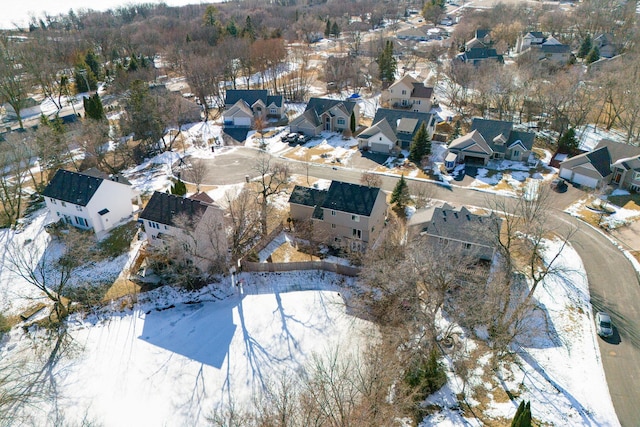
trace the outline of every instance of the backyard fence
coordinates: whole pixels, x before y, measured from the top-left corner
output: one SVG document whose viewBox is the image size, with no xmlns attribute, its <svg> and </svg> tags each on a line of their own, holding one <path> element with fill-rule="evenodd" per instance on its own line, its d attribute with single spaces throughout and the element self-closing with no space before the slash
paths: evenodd
<svg viewBox="0 0 640 427">
<path fill-rule="evenodd" d="M 347 276 L 354 277 L 358 275 L 360 271 L 359 267 L 348 266 L 325 261 L 313 261 L 291 262 L 276 263 L 270 262 L 262 263 L 243 260 L 241 263 L 243 271 L 262 272 L 278 272 L 302 270 L 323 270 Z"/>
</svg>

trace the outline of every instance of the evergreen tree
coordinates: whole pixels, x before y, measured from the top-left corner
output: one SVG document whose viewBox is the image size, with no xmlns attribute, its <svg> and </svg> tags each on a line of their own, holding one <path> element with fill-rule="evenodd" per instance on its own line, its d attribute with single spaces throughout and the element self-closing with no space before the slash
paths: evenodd
<svg viewBox="0 0 640 427">
<path fill-rule="evenodd" d="M 580 45 L 580 46 L 576 56 L 580 58 L 584 58 L 588 55 L 592 48 L 592 41 L 591 37 L 588 33 Z"/>
<path fill-rule="evenodd" d="M 328 18 L 327 20 L 325 30 L 324 29 L 324 34 L 325 38 L 328 38 L 331 34 L 331 22 Z"/>
<path fill-rule="evenodd" d="M 227 24 L 225 31 L 229 36 L 234 37 L 234 38 L 238 36 L 238 30 L 236 25 L 235 20 L 231 19 Z"/>
<path fill-rule="evenodd" d="M 105 115 L 103 105 L 99 96 L 97 92 L 95 94 L 87 98 L 83 98 L 83 102 L 85 113 L 85 117 L 98 121 L 107 119 Z"/>
<path fill-rule="evenodd" d="M 454 127 L 453 133 L 451 134 L 449 142 L 450 142 L 456 139 L 461 136 L 461 124 L 460 120 L 456 120 Z"/>
<path fill-rule="evenodd" d="M 89 66 L 83 61 L 80 61 L 76 66 L 74 72 L 74 78 L 77 92 L 88 92 L 92 90 L 97 90 L 97 80 L 95 75 Z"/>
<path fill-rule="evenodd" d="M 565 133 L 561 135 L 557 142 L 559 150 L 563 152 L 569 153 L 573 153 L 578 149 L 579 143 L 576 137 L 575 131 L 573 128 L 569 128 Z"/>
<path fill-rule="evenodd" d="M 217 25 L 219 12 L 217 8 L 212 5 L 207 6 L 207 7 L 203 16 L 203 22 L 205 26 L 208 26 L 213 27 Z"/>
<path fill-rule="evenodd" d="M 100 79 L 102 75 L 101 65 L 97 57 L 94 52 L 90 49 L 85 56 L 85 63 L 92 72 L 97 79 Z"/>
<path fill-rule="evenodd" d="M 430 145 L 429 136 L 424 121 L 420 127 L 418 131 L 414 136 L 410 149 L 409 160 L 419 165 L 424 157 L 429 154 L 431 149 Z"/>
<path fill-rule="evenodd" d="M 174 195 L 182 196 L 186 195 L 187 191 L 187 189 L 185 183 L 180 180 L 179 180 L 170 188 L 170 193 Z"/>
<path fill-rule="evenodd" d="M 242 32 L 242 37 L 247 37 L 253 41 L 256 39 L 256 32 L 251 19 L 250 16 L 247 16 L 245 22 L 245 26 Z"/>
<path fill-rule="evenodd" d="M 350 127 L 352 134 L 356 131 L 356 118 L 354 113 L 352 113 L 350 119 Z"/>
<path fill-rule="evenodd" d="M 389 40 L 387 40 L 384 48 L 380 53 L 377 60 L 379 69 L 380 77 L 381 81 L 394 81 L 397 68 L 397 62 L 393 54 L 393 43 Z"/>
<path fill-rule="evenodd" d="M 530 406 L 530 402 L 521 401 L 511 423 L 511 427 L 531 427 L 532 423 L 531 424 L 532 419 Z"/>
<path fill-rule="evenodd" d="M 331 28 L 331 34 L 336 37 L 339 37 L 340 34 L 340 30 L 336 20 L 334 21 Z"/>
<path fill-rule="evenodd" d="M 410 199 L 410 195 L 408 185 L 402 174 L 400 179 L 397 183 L 393 191 L 391 199 L 391 203 L 395 203 L 398 207 L 403 208 L 409 203 Z"/>
<path fill-rule="evenodd" d="M 586 64 L 590 64 L 598 60 L 600 56 L 599 52 L 599 48 L 597 46 L 593 46 L 589 52 L 585 59 Z"/>
</svg>

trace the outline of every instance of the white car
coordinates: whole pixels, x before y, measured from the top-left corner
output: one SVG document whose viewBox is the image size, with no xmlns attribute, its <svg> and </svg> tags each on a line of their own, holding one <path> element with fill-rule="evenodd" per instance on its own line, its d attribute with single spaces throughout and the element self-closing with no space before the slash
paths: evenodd
<svg viewBox="0 0 640 427">
<path fill-rule="evenodd" d="M 613 333 L 613 327 L 610 316 L 604 312 L 597 312 L 595 316 L 596 326 L 598 335 L 604 338 L 612 337 Z"/>
</svg>

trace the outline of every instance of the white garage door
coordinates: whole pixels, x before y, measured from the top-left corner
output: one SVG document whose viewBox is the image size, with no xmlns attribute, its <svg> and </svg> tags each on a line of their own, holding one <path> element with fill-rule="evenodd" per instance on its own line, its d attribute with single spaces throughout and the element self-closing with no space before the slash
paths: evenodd
<svg viewBox="0 0 640 427">
<path fill-rule="evenodd" d="M 560 168 L 559 175 L 562 178 L 571 181 L 572 175 L 573 173 L 571 169 L 565 168 Z"/>
<path fill-rule="evenodd" d="M 594 178 L 592 178 L 579 174 L 575 173 L 573 177 L 572 181 L 577 184 L 578 184 L 592 188 L 596 188 L 598 184 L 598 180 Z"/>
<path fill-rule="evenodd" d="M 389 153 L 390 151 L 389 146 L 388 144 L 380 143 L 371 143 L 370 146 L 370 150 L 374 152 L 385 153 Z"/>
<path fill-rule="evenodd" d="M 247 117 L 235 117 L 234 120 L 235 127 L 236 126 L 250 127 L 251 125 L 251 118 Z"/>
</svg>

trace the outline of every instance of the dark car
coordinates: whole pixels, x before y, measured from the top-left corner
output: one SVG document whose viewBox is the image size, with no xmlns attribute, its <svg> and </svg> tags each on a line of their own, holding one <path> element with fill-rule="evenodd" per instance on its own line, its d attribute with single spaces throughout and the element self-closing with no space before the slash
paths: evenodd
<svg viewBox="0 0 640 427">
<path fill-rule="evenodd" d="M 566 181 L 560 178 L 557 178 L 552 181 L 550 185 L 552 189 L 558 192 L 563 192 L 567 190 L 568 188 Z"/>
<path fill-rule="evenodd" d="M 296 133 L 290 133 L 286 135 L 282 137 L 281 136 L 281 141 L 284 142 L 291 144 L 293 144 L 297 143 L 298 139 L 298 134 Z"/>
</svg>

